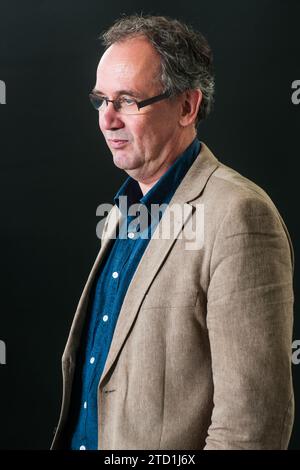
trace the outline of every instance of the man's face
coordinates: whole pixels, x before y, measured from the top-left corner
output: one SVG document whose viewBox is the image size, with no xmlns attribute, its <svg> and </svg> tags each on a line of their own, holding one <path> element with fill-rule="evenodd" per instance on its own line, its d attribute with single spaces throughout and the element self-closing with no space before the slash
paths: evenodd
<svg viewBox="0 0 300 470">
<path fill-rule="evenodd" d="M 99 112 L 99 126 L 112 153 L 115 166 L 124 170 L 135 179 L 142 182 L 149 182 L 157 176 L 163 163 L 173 159 L 172 150 L 178 145 L 181 130 L 178 121 L 180 110 L 179 102 L 166 99 L 140 109 L 139 114 L 131 115 L 125 115 L 115 111 L 113 106 L 110 102 L 104 111 Z M 97 70 L 97 78 L 95 90 L 111 100 L 121 96 L 132 97 L 130 91 L 135 94 L 134 98 L 140 101 L 161 94 L 163 90 L 159 80 L 160 66 L 160 59 L 158 54 L 150 43 L 145 38 L 135 38 L 119 43 L 115 43 L 106 50 L 99 63 Z M 118 139 L 124 141 L 118 143 Z"/>
</svg>

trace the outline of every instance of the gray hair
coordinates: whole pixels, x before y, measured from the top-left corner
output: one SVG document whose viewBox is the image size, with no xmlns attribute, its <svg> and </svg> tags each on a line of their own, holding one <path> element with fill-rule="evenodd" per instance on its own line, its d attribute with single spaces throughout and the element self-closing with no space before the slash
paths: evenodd
<svg viewBox="0 0 300 470">
<path fill-rule="evenodd" d="M 163 16 L 141 15 L 136 14 L 119 18 L 108 30 L 102 33 L 100 37 L 106 49 L 114 43 L 141 36 L 146 37 L 151 43 L 159 54 L 161 59 L 161 67 L 160 80 L 165 92 L 169 89 L 174 96 L 190 89 L 200 89 L 203 96 L 195 124 L 207 117 L 212 108 L 214 93 L 214 77 L 212 67 L 212 51 L 207 41 L 201 33 L 195 30 L 189 25 L 183 23 L 178 20 Z"/>
</svg>

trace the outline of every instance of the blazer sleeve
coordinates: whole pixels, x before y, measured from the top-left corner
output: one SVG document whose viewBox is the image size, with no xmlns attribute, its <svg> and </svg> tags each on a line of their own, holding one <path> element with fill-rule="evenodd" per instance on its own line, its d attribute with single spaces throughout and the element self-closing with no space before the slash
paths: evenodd
<svg viewBox="0 0 300 470">
<path fill-rule="evenodd" d="M 238 199 L 231 203 L 219 227 L 212 251 L 210 277 L 207 301 L 207 323 L 211 352 L 212 369 L 214 388 L 214 404 L 205 449 L 287 449 L 294 419 L 294 401 L 291 371 L 293 313 L 293 250 L 284 224 L 275 207 L 264 199 L 255 196 Z"/>
</svg>

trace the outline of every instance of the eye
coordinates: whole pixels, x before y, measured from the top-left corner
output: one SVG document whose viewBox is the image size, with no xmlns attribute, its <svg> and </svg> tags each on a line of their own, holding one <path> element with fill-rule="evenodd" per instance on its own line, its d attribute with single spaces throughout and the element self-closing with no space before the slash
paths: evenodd
<svg viewBox="0 0 300 470">
<path fill-rule="evenodd" d="M 104 97 L 90 93 L 89 96 L 91 102 L 94 108 L 97 110 L 101 107 L 104 101 Z"/>
<path fill-rule="evenodd" d="M 135 100 L 131 98 L 124 98 L 126 97 L 122 98 L 122 100 L 125 104 L 130 106 L 131 105 L 135 104 Z"/>
</svg>

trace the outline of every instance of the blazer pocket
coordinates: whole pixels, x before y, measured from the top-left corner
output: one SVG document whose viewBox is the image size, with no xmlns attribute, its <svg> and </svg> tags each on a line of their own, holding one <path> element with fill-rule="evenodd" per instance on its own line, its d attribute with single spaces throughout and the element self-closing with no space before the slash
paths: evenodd
<svg viewBox="0 0 300 470">
<path fill-rule="evenodd" d="M 169 292 L 170 293 L 163 292 L 159 294 L 155 293 L 147 293 L 140 308 L 165 308 L 188 307 L 193 307 L 196 305 L 198 293 L 196 290 L 191 290 L 187 289 L 183 291 Z"/>
</svg>

